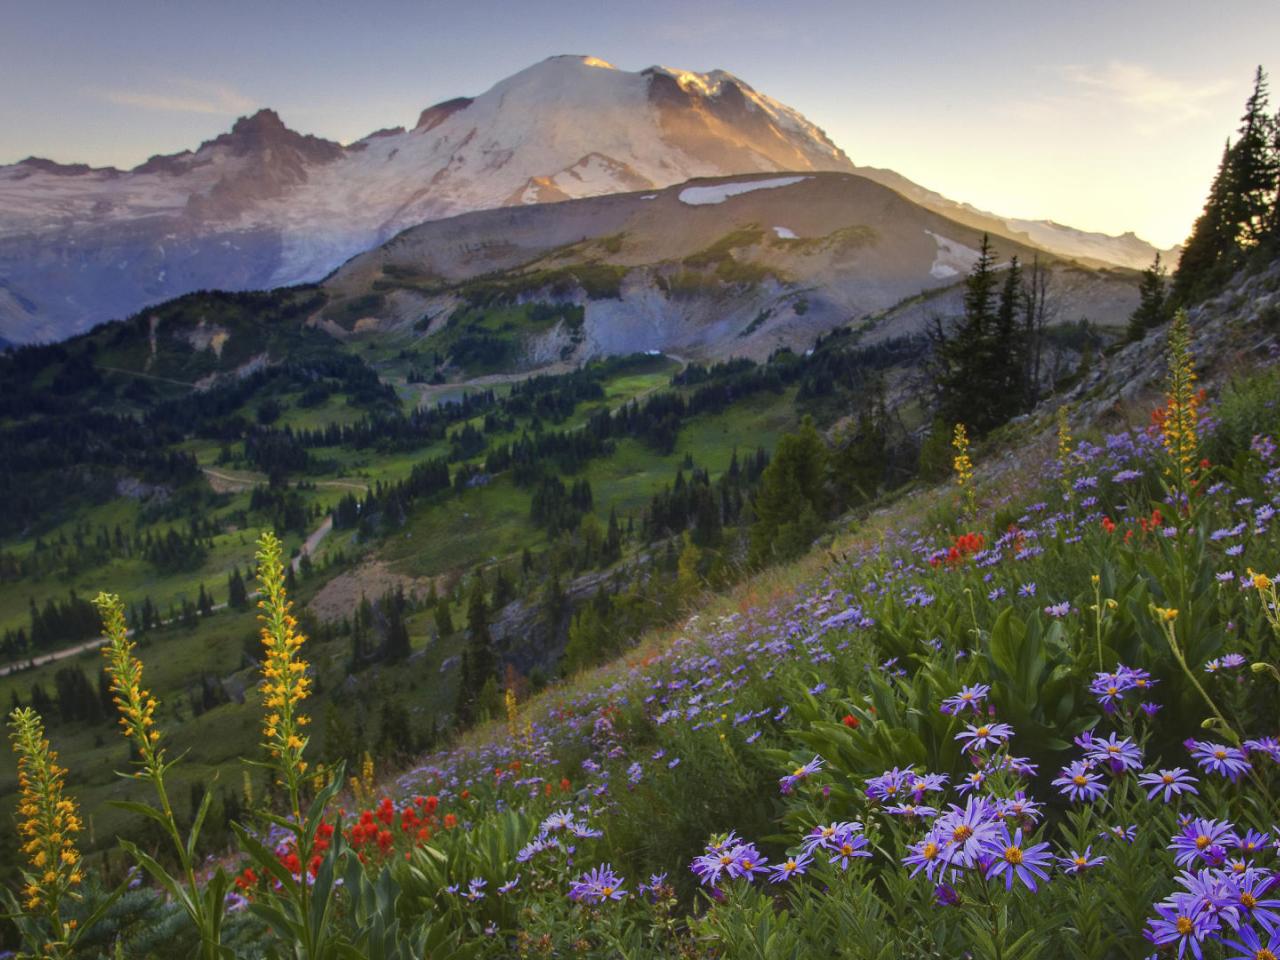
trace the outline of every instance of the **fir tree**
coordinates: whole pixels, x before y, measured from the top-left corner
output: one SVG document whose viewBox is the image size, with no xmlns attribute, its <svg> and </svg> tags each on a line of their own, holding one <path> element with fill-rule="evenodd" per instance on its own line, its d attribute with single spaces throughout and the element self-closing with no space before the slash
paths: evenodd
<svg viewBox="0 0 1280 960">
<path fill-rule="evenodd" d="M 1130 318 L 1128 329 L 1128 340 L 1133 341 L 1141 339 L 1146 332 L 1164 323 L 1168 318 L 1166 284 L 1166 273 L 1158 251 L 1152 264 L 1143 272 L 1139 287 L 1140 302 Z"/>
<path fill-rule="evenodd" d="M 759 564 L 775 558 L 784 559 L 796 555 L 808 545 L 820 530 L 821 519 L 826 513 L 828 497 L 825 488 L 827 451 L 811 419 L 806 417 L 798 432 L 781 437 L 774 457 L 764 471 L 755 503 L 756 520 L 751 529 L 749 559 L 752 564 Z"/>
<path fill-rule="evenodd" d="M 1254 89 L 1246 104 L 1236 144 L 1231 153 L 1232 189 L 1228 215 L 1237 228 L 1239 241 L 1244 248 L 1256 246 L 1266 234 L 1274 205 L 1279 160 L 1276 153 L 1276 120 L 1268 112 L 1267 77 L 1260 65 L 1256 71 Z"/>
</svg>

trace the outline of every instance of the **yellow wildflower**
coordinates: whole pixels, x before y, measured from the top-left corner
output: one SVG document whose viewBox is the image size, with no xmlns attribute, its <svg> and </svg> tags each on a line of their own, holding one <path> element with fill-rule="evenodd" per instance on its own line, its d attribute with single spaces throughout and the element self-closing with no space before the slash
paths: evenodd
<svg viewBox="0 0 1280 960">
<path fill-rule="evenodd" d="M 146 774 L 154 776 L 163 766 L 163 750 L 159 747 L 160 733 L 154 727 L 154 714 L 159 704 L 142 685 L 143 664 L 133 655 L 134 644 L 129 640 L 123 605 L 118 596 L 101 592 L 94 601 L 101 617 L 108 642 L 104 648 L 113 699 L 120 713 L 120 723 L 127 737 L 135 743 L 141 755 L 141 764 Z"/>
<path fill-rule="evenodd" d="M 1186 312 L 1180 309 L 1175 315 L 1170 331 L 1168 344 L 1169 366 L 1166 402 L 1161 421 L 1162 438 L 1165 448 L 1174 460 L 1182 477 L 1190 477 L 1197 461 L 1198 440 L 1197 435 L 1199 396 L 1194 387 L 1196 379 L 1192 354 L 1189 324 Z"/>
<path fill-rule="evenodd" d="M 260 690 L 266 710 L 263 729 L 266 747 L 272 757 L 278 759 L 285 783 L 289 786 L 291 797 L 295 795 L 306 766 L 301 757 L 308 741 L 299 734 L 308 719 L 297 710 L 310 691 L 311 681 L 306 674 L 308 664 L 296 655 L 305 640 L 297 630 L 298 622 L 291 614 L 291 603 L 286 596 L 284 559 L 281 542 L 271 532 L 262 534 L 257 555 L 262 631 L 264 657 Z"/>
<path fill-rule="evenodd" d="M 13 710 L 9 719 L 13 749 L 18 756 L 19 818 L 18 833 L 26 840 L 21 847 L 35 873 L 24 873 L 24 907 L 31 911 L 42 910 L 51 920 L 55 929 L 60 929 L 59 902 L 82 879 L 79 870 L 80 858 L 73 836 L 82 829 L 74 801 L 63 795 L 65 770 L 57 765 L 57 755 L 51 748 L 38 713 L 29 708 Z"/>
</svg>

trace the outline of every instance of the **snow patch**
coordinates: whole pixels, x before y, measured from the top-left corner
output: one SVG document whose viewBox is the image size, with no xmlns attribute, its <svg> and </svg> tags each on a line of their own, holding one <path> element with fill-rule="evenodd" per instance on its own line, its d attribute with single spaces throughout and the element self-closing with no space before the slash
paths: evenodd
<svg viewBox="0 0 1280 960">
<path fill-rule="evenodd" d="M 719 204 L 734 196 L 762 189 L 771 189 L 789 186 L 811 178 L 807 176 L 792 176 L 742 182 L 735 182 L 706 186 L 684 188 L 679 195 L 679 200 L 688 205 L 702 205 Z"/>
<path fill-rule="evenodd" d="M 648 201 L 649 200 L 653 200 L 657 198 L 657 194 L 650 194 L 646 195 L 642 195 L 639 199 Z"/>
<path fill-rule="evenodd" d="M 773 230 L 775 234 L 779 239 L 792 240 L 799 239 L 796 233 L 788 228 L 781 226 L 773 226 Z"/>
<path fill-rule="evenodd" d="M 948 279 L 969 271 L 980 255 L 978 251 L 926 229 L 924 232 L 933 238 L 937 245 L 937 252 L 929 274 L 936 279 Z"/>
</svg>

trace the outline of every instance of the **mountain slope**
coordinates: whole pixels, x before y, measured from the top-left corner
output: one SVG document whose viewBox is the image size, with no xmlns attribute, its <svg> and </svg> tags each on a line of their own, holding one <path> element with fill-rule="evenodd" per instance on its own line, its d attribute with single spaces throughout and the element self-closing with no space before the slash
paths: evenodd
<svg viewBox="0 0 1280 960">
<path fill-rule="evenodd" d="M 381 131 L 347 146 L 291 132 L 272 111 L 261 111 L 193 152 L 155 158 L 130 171 L 67 166 L 33 158 L 0 170 L 0 335 L 19 340 L 59 337 L 193 289 L 270 287 L 317 279 L 342 261 L 415 223 L 471 210 L 663 186 L 693 177 L 753 171 L 851 169 L 850 161 L 821 132 L 797 113 L 726 73 L 694 74 L 657 67 L 637 73 L 619 71 L 592 57 L 553 57 L 508 78 L 477 98 L 456 99 L 423 111 L 414 129 Z"/>
<path fill-rule="evenodd" d="M 982 233 L 918 205 L 891 189 L 850 173 L 707 179 L 658 191 L 487 211 L 422 224 L 344 265 L 322 285 L 330 301 L 315 321 L 339 336 L 397 332 L 426 338 L 430 347 L 447 352 L 462 331 L 491 337 L 501 334 L 492 318 L 503 309 L 541 305 L 542 315 L 581 309 L 581 322 L 525 327 L 517 364 L 536 367 L 551 360 L 655 350 L 702 358 L 745 356 L 762 359 L 780 346 L 804 351 L 819 334 L 853 322 L 871 339 L 919 332 L 932 317 L 960 313 L 960 282 L 975 260 Z M 1050 257 L 1052 285 L 1065 320 L 1084 318 L 1105 325 L 1123 324 L 1137 301 L 1133 274 L 1121 269 L 1098 270 Z M 1001 261 L 1016 254 L 1026 263 L 1039 252 L 1010 232 L 992 237 Z"/>
<path fill-rule="evenodd" d="M 701 74 L 660 67 L 628 73 L 592 57 L 560 56 L 532 65 L 476 97 L 456 98 L 423 110 L 413 129 L 380 130 L 346 146 L 292 131 L 269 109 L 238 121 L 230 132 L 183 153 L 153 158 L 130 171 L 30 159 L 0 169 L 0 336 L 16 342 L 57 339 L 198 288 L 257 289 L 317 280 L 339 264 L 414 224 L 477 210 L 664 187 L 693 178 L 757 172 L 858 171 L 947 216 L 995 232 L 1007 232 L 1012 224 L 948 200 L 889 171 L 854 167 L 848 157 L 803 116 L 722 70 Z M 1070 256 L 1130 266 L 1146 265 L 1155 250 L 1136 238 L 1082 237 L 1054 225 L 1035 222 L 1016 227 L 1030 243 Z"/>
</svg>

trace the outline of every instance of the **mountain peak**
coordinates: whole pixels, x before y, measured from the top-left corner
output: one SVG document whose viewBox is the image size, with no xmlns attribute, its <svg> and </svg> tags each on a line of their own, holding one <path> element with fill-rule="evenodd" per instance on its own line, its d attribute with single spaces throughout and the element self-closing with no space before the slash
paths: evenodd
<svg viewBox="0 0 1280 960">
<path fill-rule="evenodd" d="M 618 69 L 615 65 L 601 58 L 589 55 L 569 54 L 560 54 L 546 58 L 542 63 L 576 63 L 584 66 L 612 70 Z"/>
<path fill-rule="evenodd" d="M 231 135 L 248 136 L 270 136 L 276 134 L 290 132 L 277 113 L 271 108 L 261 108 L 254 114 L 238 118 L 231 130 Z"/>
<path fill-rule="evenodd" d="M 223 134 L 201 146 L 201 150 L 212 147 L 226 147 L 237 155 L 256 154 L 272 148 L 291 149 L 314 161 L 322 162 L 336 158 L 344 151 L 340 144 L 311 135 L 303 135 L 287 127 L 275 110 L 263 108 L 251 115 L 238 118 L 228 133 Z"/>
</svg>

